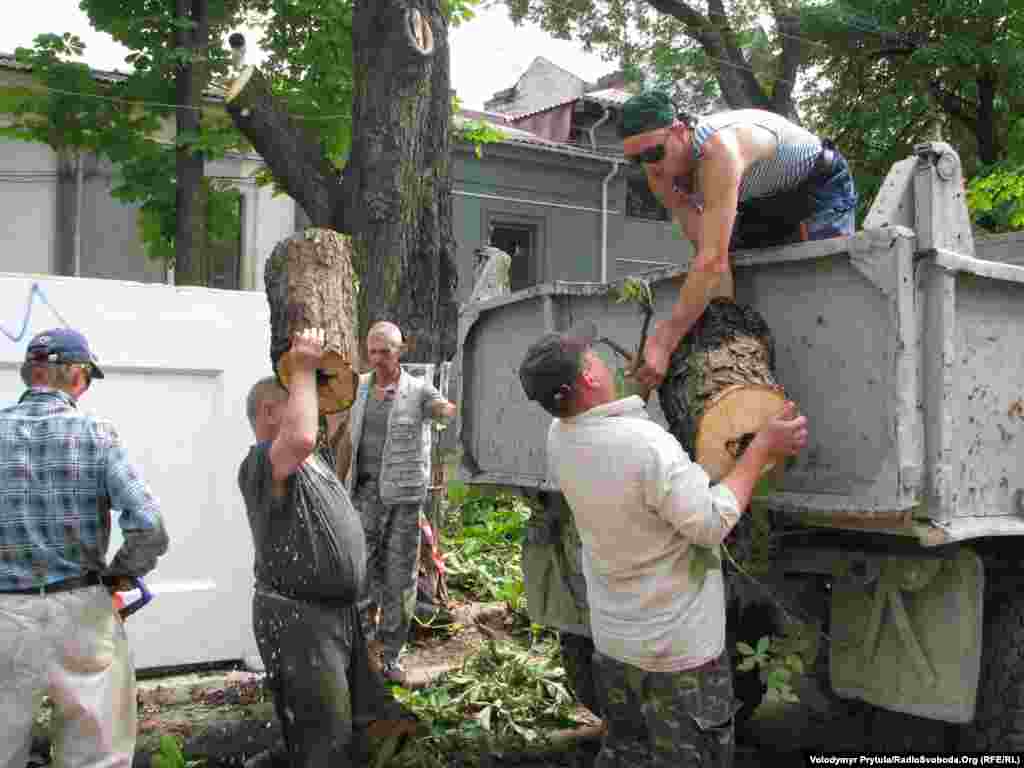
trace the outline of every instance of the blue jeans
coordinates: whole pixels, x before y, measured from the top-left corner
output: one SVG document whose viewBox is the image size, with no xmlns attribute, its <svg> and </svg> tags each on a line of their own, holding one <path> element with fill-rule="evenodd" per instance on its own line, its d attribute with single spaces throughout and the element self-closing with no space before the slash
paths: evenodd
<svg viewBox="0 0 1024 768">
<path fill-rule="evenodd" d="M 805 220 L 809 240 L 820 240 L 840 236 L 853 234 L 855 226 L 855 215 L 858 198 L 853 179 L 845 159 L 837 153 L 836 171 L 821 184 L 812 188 L 811 193 L 814 203 L 814 213 L 810 218 Z"/>
<path fill-rule="evenodd" d="M 738 208 L 729 250 L 738 250 L 779 246 L 809 240 L 820 240 L 854 233 L 857 195 L 853 179 L 845 159 L 836 151 L 832 170 L 827 176 L 811 179 L 792 189 L 767 197 L 742 203 Z"/>
</svg>

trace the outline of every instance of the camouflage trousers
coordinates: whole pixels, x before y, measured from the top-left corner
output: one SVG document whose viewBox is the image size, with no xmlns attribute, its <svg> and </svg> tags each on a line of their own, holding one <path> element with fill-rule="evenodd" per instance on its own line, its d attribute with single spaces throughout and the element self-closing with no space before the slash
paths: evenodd
<svg viewBox="0 0 1024 768">
<path fill-rule="evenodd" d="M 732 718 L 738 708 L 733 696 L 730 660 L 727 653 L 697 669 L 669 673 L 649 672 L 596 652 L 594 658 L 598 690 L 607 730 L 594 768 L 681 768 L 700 767 L 731 768 L 735 750 Z"/>
<path fill-rule="evenodd" d="M 407 639 L 412 618 L 415 609 L 420 548 L 419 504 L 385 504 L 381 501 L 377 483 L 362 483 L 355 491 L 353 501 L 360 515 L 366 540 L 367 565 L 364 591 L 358 605 L 366 640 L 379 640 L 384 663 L 396 661 Z"/>
</svg>

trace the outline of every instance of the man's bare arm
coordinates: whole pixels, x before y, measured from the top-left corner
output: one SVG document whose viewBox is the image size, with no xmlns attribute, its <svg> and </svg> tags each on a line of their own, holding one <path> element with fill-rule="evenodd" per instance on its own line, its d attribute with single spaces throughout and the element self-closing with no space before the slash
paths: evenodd
<svg viewBox="0 0 1024 768">
<path fill-rule="evenodd" d="M 731 294 L 731 269 L 728 256 L 728 249 L 738 201 L 738 188 L 744 165 L 735 137 L 727 133 L 719 133 L 708 143 L 700 174 L 704 182 L 704 208 L 702 213 L 684 212 L 685 230 L 695 246 L 696 253 L 669 318 L 658 322 L 645 348 L 643 363 L 636 373 L 637 382 L 648 388 L 657 387 L 667 371 L 669 357 L 680 341 L 701 316 L 712 298 L 723 294 L 723 286 Z"/>
<path fill-rule="evenodd" d="M 289 383 L 289 397 L 284 409 L 280 430 L 270 446 L 270 458 L 275 491 L 282 490 L 283 483 L 312 453 L 315 448 L 319 424 L 319 409 L 315 378 L 315 372 L 323 353 L 324 333 L 322 329 L 308 329 L 295 336 L 291 348 L 285 353 L 292 356 L 292 371 Z"/>
</svg>

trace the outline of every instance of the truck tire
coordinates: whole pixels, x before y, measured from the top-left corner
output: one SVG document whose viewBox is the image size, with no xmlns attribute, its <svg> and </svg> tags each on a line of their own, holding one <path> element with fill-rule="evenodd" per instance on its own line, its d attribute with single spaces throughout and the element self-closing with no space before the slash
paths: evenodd
<svg viewBox="0 0 1024 768">
<path fill-rule="evenodd" d="M 975 751 L 990 751 L 1011 752 L 1024 751 L 1024 599 L 1018 593 L 992 605 L 992 616 L 986 623 L 983 641 L 977 708 L 974 721 L 962 728 L 960 748 Z"/>
</svg>

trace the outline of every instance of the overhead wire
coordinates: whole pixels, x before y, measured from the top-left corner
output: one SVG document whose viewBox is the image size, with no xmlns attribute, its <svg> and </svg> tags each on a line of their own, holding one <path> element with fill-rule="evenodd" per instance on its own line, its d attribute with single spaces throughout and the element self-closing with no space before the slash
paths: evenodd
<svg viewBox="0 0 1024 768">
<path fill-rule="evenodd" d="M 34 83 L 25 87 L 29 90 L 43 91 L 66 96 L 100 100 L 138 107 L 165 110 L 187 109 L 200 111 L 206 108 L 202 105 L 188 105 L 122 97 L 95 93 L 87 93 L 63 89 L 38 83 Z M 873 20 L 869 24 L 861 15 L 851 14 L 850 18 L 861 23 L 845 22 L 846 26 L 855 31 L 883 35 L 906 35 L 903 31 L 883 27 Z M 351 121 L 351 113 L 345 113 L 322 115 L 306 115 L 291 112 L 287 115 L 296 120 L 316 122 L 337 120 L 342 121 Z M 758 73 L 753 67 L 705 54 L 704 58 L 708 61 L 738 70 L 754 74 Z M 795 39 L 808 44 L 830 49 L 828 44 L 804 36 L 775 30 L 777 36 Z M 797 85 L 797 81 L 787 78 L 776 78 L 775 82 Z M 837 2 L 836 6 L 843 7 L 843 2 Z"/>
</svg>

